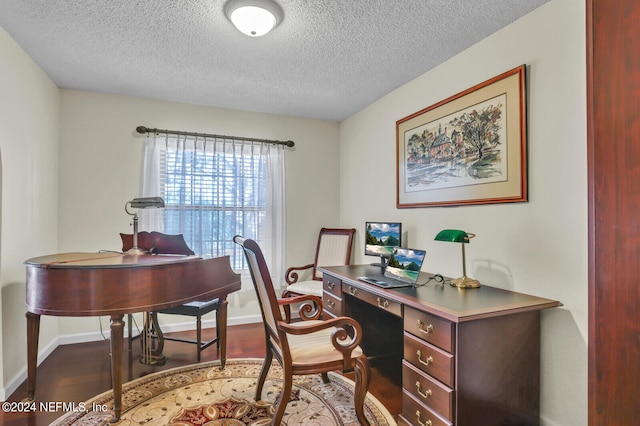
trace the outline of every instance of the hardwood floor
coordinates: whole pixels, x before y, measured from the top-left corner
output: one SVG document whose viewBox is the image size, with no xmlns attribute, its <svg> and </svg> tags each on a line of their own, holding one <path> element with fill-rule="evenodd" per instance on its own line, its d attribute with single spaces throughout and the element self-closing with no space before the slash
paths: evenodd
<svg viewBox="0 0 640 426">
<path fill-rule="evenodd" d="M 40 408 L 41 402 L 51 408 L 50 412 L 38 409 L 32 413 L 10 413 L 0 412 L 0 425 L 29 425 L 34 426 L 47 425 L 65 413 L 62 408 L 56 408 L 55 403 L 83 402 L 96 395 L 111 389 L 109 341 L 102 341 L 59 346 L 37 369 L 36 406 Z M 123 381 L 128 381 L 154 372 L 196 363 L 196 351 L 194 345 L 177 342 L 165 341 L 164 353 L 167 358 L 165 366 L 150 366 L 139 363 L 140 349 L 139 341 L 134 341 L 132 352 L 125 352 L 124 375 Z M 265 353 L 263 324 L 233 325 L 228 328 L 227 358 L 263 358 Z M 395 416 L 401 412 L 401 386 L 391 380 L 374 368 L 369 391 Z M 27 395 L 26 381 L 6 400 L 12 402 L 22 401 Z M 218 360 L 219 355 L 215 345 L 202 351 L 202 361 Z M 214 337 L 215 329 L 203 330 L 203 340 Z M 173 333 L 173 335 L 191 338 L 194 332 Z"/>
</svg>

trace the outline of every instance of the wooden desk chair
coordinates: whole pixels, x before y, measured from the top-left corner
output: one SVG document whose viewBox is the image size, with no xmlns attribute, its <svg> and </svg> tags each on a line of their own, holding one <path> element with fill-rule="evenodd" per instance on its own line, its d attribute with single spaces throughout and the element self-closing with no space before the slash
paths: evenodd
<svg viewBox="0 0 640 426">
<path fill-rule="evenodd" d="M 203 301 L 194 301 L 178 306 L 151 312 L 152 319 L 155 325 L 157 325 L 157 314 L 165 314 L 189 316 L 196 318 L 196 340 L 164 336 L 158 326 L 155 332 L 157 338 L 168 340 L 189 343 L 197 345 L 197 362 L 201 361 L 201 351 L 206 348 L 215 343 L 219 346 L 219 330 L 220 318 L 219 314 L 220 300 L 218 299 Z M 165 254 L 194 255 L 194 252 L 188 247 L 182 234 L 174 235 L 170 235 L 157 232 L 149 232 L 143 231 L 138 234 L 138 247 L 153 254 Z M 201 320 L 202 316 L 216 310 L 216 337 L 208 341 L 202 342 L 202 333 Z M 133 235 L 120 233 L 123 245 L 122 249 L 123 253 L 133 246 Z M 131 317 L 129 314 L 129 343 L 131 343 Z M 222 367 L 224 367 L 224 360 L 222 360 Z"/>
<path fill-rule="evenodd" d="M 321 299 L 315 296 L 307 295 L 277 300 L 269 271 L 260 248 L 256 242 L 236 235 L 233 241 L 242 247 L 247 261 L 259 302 L 264 322 L 267 350 L 256 388 L 255 400 L 261 400 L 263 386 L 274 356 L 283 369 L 283 388 L 278 398 L 272 424 L 280 425 L 286 407 L 291 393 L 293 375 L 305 375 L 321 373 L 324 381 L 328 382 L 327 371 L 355 369 L 355 388 L 354 401 L 357 418 L 361 425 L 370 425 L 364 414 L 363 406 L 370 380 L 370 367 L 367 359 L 359 346 L 362 336 L 361 326 L 352 318 L 340 317 L 323 321 L 318 319 L 321 314 Z M 280 308 L 282 306 L 311 300 L 318 305 L 319 310 L 304 302 L 300 310 L 300 315 L 303 321 L 290 324 L 283 319 Z"/>
<path fill-rule="evenodd" d="M 288 268 L 285 274 L 285 279 L 288 285 L 281 295 L 284 297 L 297 296 L 307 294 L 316 296 L 322 298 L 322 274 L 316 269 L 320 266 L 331 266 L 348 265 L 350 262 L 353 239 L 356 230 L 353 228 L 349 229 L 335 228 L 322 228 L 319 233 L 314 263 L 309 264 L 302 266 Z M 311 280 L 299 281 L 299 271 L 303 271 L 311 269 Z"/>
</svg>

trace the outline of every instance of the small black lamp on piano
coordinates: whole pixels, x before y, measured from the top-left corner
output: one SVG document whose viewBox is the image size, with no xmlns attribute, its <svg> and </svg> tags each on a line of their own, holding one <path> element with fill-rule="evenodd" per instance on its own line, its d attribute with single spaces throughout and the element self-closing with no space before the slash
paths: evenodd
<svg viewBox="0 0 640 426">
<path fill-rule="evenodd" d="M 138 217 L 137 213 L 129 211 L 129 207 L 138 209 L 153 208 L 165 208 L 165 203 L 162 197 L 145 197 L 143 198 L 136 198 L 126 203 L 125 208 L 126 213 L 133 216 L 133 246 L 126 252 L 129 254 L 140 255 L 146 252 L 138 247 Z"/>
</svg>

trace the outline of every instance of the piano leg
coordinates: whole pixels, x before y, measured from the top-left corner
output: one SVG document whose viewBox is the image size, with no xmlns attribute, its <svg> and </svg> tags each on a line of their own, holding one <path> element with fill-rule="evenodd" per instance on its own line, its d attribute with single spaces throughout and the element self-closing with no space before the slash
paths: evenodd
<svg viewBox="0 0 640 426">
<path fill-rule="evenodd" d="M 114 414 L 113 423 L 119 422 L 122 410 L 122 377 L 124 326 L 123 315 L 111 315 L 111 361 L 112 383 L 114 406 L 113 405 Z"/>
<path fill-rule="evenodd" d="M 218 335 L 218 346 L 220 353 L 221 370 L 225 368 L 226 360 L 226 347 L 227 325 L 227 303 L 226 297 L 220 299 L 219 309 L 218 309 L 216 321 L 217 321 L 216 327 L 219 329 L 217 331 Z"/>
<path fill-rule="evenodd" d="M 132 335 L 133 329 L 132 325 L 133 315 L 128 313 L 127 317 L 128 337 L 128 351 L 131 352 L 132 350 L 132 342 L 133 338 Z"/>
<path fill-rule="evenodd" d="M 40 319 L 40 315 L 29 312 L 26 313 L 27 325 L 27 360 L 28 378 L 27 382 L 28 400 L 34 400 L 36 384 L 36 372 L 37 364 L 38 346 Z"/>
</svg>

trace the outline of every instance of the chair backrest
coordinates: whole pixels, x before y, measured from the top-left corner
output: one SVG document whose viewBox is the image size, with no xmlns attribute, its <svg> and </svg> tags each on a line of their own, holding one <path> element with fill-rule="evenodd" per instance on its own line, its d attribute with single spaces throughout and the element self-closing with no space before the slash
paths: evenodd
<svg viewBox="0 0 640 426">
<path fill-rule="evenodd" d="M 275 347 L 282 350 L 282 343 L 277 328 L 276 322 L 283 320 L 270 274 L 263 254 L 258 244 L 253 240 L 244 238 L 240 236 L 235 236 L 232 241 L 241 246 L 245 255 L 253 282 L 258 298 L 269 339 Z"/>
<path fill-rule="evenodd" d="M 323 266 L 329 266 L 348 265 L 350 262 L 353 239 L 356 230 L 353 228 L 348 229 L 338 228 L 321 228 L 319 235 L 313 271 L 313 279 L 322 281 L 322 275 L 316 268 Z"/>
<path fill-rule="evenodd" d="M 138 247 L 143 250 L 148 251 L 153 254 L 166 254 L 189 255 L 195 254 L 187 245 L 182 234 L 171 235 L 153 231 L 151 232 L 143 231 L 138 233 Z M 133 234 L 126 234 L 120 233 L 122 244 L 122 251 L 126 253 L 133 245 Z"/>
</svg>

